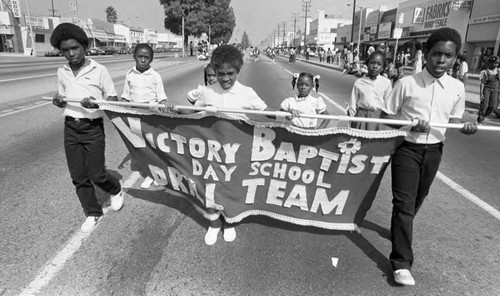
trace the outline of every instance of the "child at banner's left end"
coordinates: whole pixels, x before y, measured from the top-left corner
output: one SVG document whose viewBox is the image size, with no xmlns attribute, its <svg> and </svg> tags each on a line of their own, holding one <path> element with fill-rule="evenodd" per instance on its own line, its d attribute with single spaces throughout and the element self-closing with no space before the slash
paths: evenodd
<svg viewBox="0 0 500 296">
<path fill-rule="evenodd" d="M 300 115 L 313 114 L 327 115 L 328 113 L 325 103 L 321 97 L 316 97 L 311 95 L 311 92 L 314 87 L 317 94 L 319 87 L 319 81 L 320 77 L 319 75 L 315 76 L 309 73 L 304 72 L 299 74 L 297 73 L 293 75 L 292 82 L 292 87 L 294 90 L 297 85 L 297 95 L 293 97 L 289 97 L 283 100 L 280 106 L 280 110 L 291 113 L 292 123 L 294 126 L 311 129 L 320 128 L 324 128 L 329 124 L 329 120 L 324 118 L 318 127 L 318 119 L 305 117 Z"/>
<path fill-rule="evenodd" d="M 381 109 L 384 105 L 392 89 L 392 83 L 388 78 L 380 74 L 385 67 L 385 57 L 383 53 L 379 51 L 372 52 L 367 59 L 368 69 L 367 75 L 357 79 L 354 84 L 352 89 L 350 103 L 347 109 L 348 116 L 355 117 L 376 118 L 380 118 L 381 114 Z M 383 125 L 379 123 L 369 122 L 363 122 L 351 121 L 351 128 L 369 130 L 378 130 L 383 129 Z"/>
<path fill-rule="evenodd" d="M 149 103 L 151 111 L 162 112 L 162 108 L 157 107 L 156 104 L 162 104 L 166 105 L 168 99 L 164 89 L 164 86 L 162 78 L 158 72 L 150 67 L 154 57 L 154 52 L 150 45 L 145 43 L 140 43 L 136 45 L 133 54 L 136 65 L 126 73 L 123 92 L 120 98 L 124 101 L 139 103 Z M 153 178 L 146 175 L 144 180 L 141 184 L 141 188 L 149 188 L 154 182 Z"/>
<path fill-rule="evenodd" d="M 242 54 L 235 46 L 229 45 L 221 45 L 214 50 L 211 59 L 211 64 L 215 71 L 217 83 L 210 85 L 199 87 L 194 97 L 187 100 L 194 101 L 194 105 L 200 107 L 206 107 L 225 108 L 245 110 L 257 110 L 262 111 L 267 109 L 267 105 L 252 88 L 241 84 L 237 79 L 244 62 Z M 218 238 L 218 233 L 223 229 L 223 237 L 226 242 L 231 242 L 235 240 L 236 234 L 234 226 L 226 222 L 222 216 L 214 221 L 210 221 L 209 226 L 204 239 L 206 245 L 214 245 Z M 192 113 L 196 111 L 186 110 L 179 109 L 179 113 Z"/>
</svg>

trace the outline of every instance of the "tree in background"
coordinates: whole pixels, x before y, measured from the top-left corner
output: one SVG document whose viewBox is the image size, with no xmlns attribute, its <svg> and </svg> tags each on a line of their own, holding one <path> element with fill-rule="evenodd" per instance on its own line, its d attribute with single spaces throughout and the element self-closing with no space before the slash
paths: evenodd
<svg viewBox="0 0 500 296">
<path fill-rule="evenodd" d="M 106 17 L 106 18 L 108 22 L 116 24 L 118 20 L 118 16 L 116 11 L 114 7 L 113 6 L 109 6 L 105 9 Z"/>
<path fill-rule="evenodd" d="M 246 49 L 251 46 L 251 44 L 249 40 L 249 38 L 246 32 L 245 30 L 242 36 L 241 43 L 242 48 L 245 49 Z"/>
<path fill-rule="evenodd" d="M 184 14 L 185 24 L 185 33 L 184 44 L 187 48 L 188 40 L 188 36 L 192 35 L 199 38 L 203 32 L 208 34 L 210 24 L 210 37 L 211 43 L 218 43 L 222 42 L 226 43 L 230 40 L 235 24 L 234 10 L 230 6 L 230 0 L 206 0 L 202 1 L 196 0 L 160 0 L 160 4 L 164 7 L 165 16 L 164 27 L 175 34 L 182 35 L 182 17 Z"/>
</svg>

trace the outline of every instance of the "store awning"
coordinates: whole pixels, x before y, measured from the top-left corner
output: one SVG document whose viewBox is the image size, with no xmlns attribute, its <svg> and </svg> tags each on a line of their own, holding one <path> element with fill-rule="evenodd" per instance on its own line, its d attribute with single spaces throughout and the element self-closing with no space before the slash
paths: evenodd
<svg viewBox="0 0 500 296">
<path fill-rule="evenodd" d="M 93 37 L 97 39 L 102 42 L 106 42 L 111 41 L 113 40 L 109 39 L 107 33 L 103 31 L 93 30 Z"/>
</svg>

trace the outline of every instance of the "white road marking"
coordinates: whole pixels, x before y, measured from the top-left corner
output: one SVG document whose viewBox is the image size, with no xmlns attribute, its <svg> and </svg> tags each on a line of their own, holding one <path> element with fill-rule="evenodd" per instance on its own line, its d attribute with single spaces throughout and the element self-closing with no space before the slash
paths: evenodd
<svg viewBox="0 0 500 296">
<path fill-rule="evenodd" d="M 53 102 L 34 102 L 33 105 L 32 105 L 25 107 L 22 106 L 17 109 L 7 109 L 0 112 L 0 118 L 10 115 L 25 111 L 38 107 L 44 106 L 48 104 L 50 104 Z M 119 85 L 124 84 L 124 80 L 120 80 L 122 81 L 115 82 L 115 85 Z"/>
<path fill-rule="evenodd" d="M 455 182 L 451 179 L 440 172 L 435 176 L 442 181 L 447 185 L 460 194 L 465 198 L 479 207 L 494 217 L 498 220 L 500 220 L 500 211 L 496 209 L 473 194 Z M 319 92 L 318 94 L 320 95 L 330 103 L 335 106 L 339 109 L 344 112 L 346 110 L 342 106 L 331 99 L 323 93 Z M 279 65 L 285 71 L 290 74 L 293 75 L 290 71 Z"/>
<path fill-rule="evenodd" d="M 0 80 L 0 83 L 5 82 L 15 81 L 20 80 L 32 79 L 37 78 L 50 76 L 54 76 L 58 74 L 56 73 L 52 73 L 50 74 L 39 75 L 33 76 L 28 76 L 15 78 L 9 79 Z"/>
<path fill-rule="evenodd" d="M 478 197 L 467 190 L 440 172 L 438 172 L 436 176 L 447 185 L 459 193 L 464 197 L 481 208 L 494 217 L 498 220 L 500 220 L 500 211 L 499 211 L 482 200 Z"/>
<path fill-rule="evenodd" d="M 321 92 L 318 92 L 319 96 L 320 95 L 326 100 L 340 110 L 344 114 L 346 110 L 346 108 L 341 106 L 341 105 L 334 101 L 325 94 Z"/>
<path fill-rule="evenodd" d="M 3 111 L 6 113 L 0 114 L 0 118 L 17 113 L 32 109 L 38 107 L 42 106 L 53 103 L 51 102 L 41 102 L 43 103 L 38 103 L 34 105 L 31 105 L 31 106 L 16 110 L 11 109 L 5 110 Z M 14 111 L 11 111 L 12 110 Z M 5 112 L 6 111 L 8 112 Z"/>
<path fill-rule="evenodd" d="M 38 275 L 19 295 L 24 296 L 33 295 L 37 295 L 45 285 L 47 285 L 64 266 L 65 264 L 80 247 L 86 239 L 90 236 L 93 231 L 86 233 L 79 231 L 77 231 L 68 241 L 64 247 L 54 256 L 52 260 L 48 261 L 41 270 Z M 137 172 L 132 172 L 132 174 L 122 182 L 122 188 L 129 188 L 140 178 L 140 174 Z M 109 210 L 109 207 L 104 207 L 103 209 L 104 219 L 99 223 L 103 223 L 106 214 Z"/>
</svg>

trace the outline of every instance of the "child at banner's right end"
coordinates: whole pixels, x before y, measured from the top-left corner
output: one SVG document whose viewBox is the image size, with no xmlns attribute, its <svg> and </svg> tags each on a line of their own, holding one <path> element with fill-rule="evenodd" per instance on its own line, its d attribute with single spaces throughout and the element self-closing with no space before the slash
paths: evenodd
<svg viewBox="0 0 500 296">
<path fill-rule="evenodd" d="M 159 73 L 150 67 L 153 60 L 154 52 L 150 45 L 145 43 L 138 43 L 135 48 L 133 55 L 136 65 L 126 73 L 123 92 L 120 98 L 124 101 L 139 103 L 147 103 L 151 105 L 150 110 L 158 112 L 162 112 L 161 108 L 156 107 L 154 104 L 158 103 L 162 104 L 166 104 L 167 100 L 162 79 Z M 152 177 L 146 176 L 140 187 L 143 188 L 148 188 L 152 185 L 154 181 Z"/>
<path fill-rule="evenodd" d="M 354 84 L 351 94 L 350 104 L 347 109 L 348 116 L 355 117 L 376 118 L 380 118 L 382 108 L 392 89 L 392 82 L 386 77 L 380 75 L 381 71 L 385 68 L 385 57 L 383 53 L 379 51 L 376 51 L 370 54 L 366 62 L 368 66 L 368 72 L 366 76 L 357 79 Z M 351 128 L 370 130 L 377 130 L 381 129 L 381 125 L 378 123 L 351 121 Z"/>
<path fill-rule="evenodd" d="M 282 101 L 280 107 L 282 111 L 289 112 L 292 114 L 292 123 L 294 126 L 311 129 L 319 128 L 320 129 L 324 128 L 328 125 L 329 120 L 324 118 L 318 127 L 318 119 L 300 116 L 307 114 L 316 114 L 327 115 L 328 113 L 325 103 L 321 97 L 316 97 L 311 95 L 311 92 L 314 87 L 317 93 L 319 86 L 319 75 L 313 76 L 312 74 L 303 72 L 299 74 L 297 73 L 293 75 L 292 82 L 292 88 L 295 89 L 295 85 L 297 85 L 297 95 L 293 97 L 289 97 Z"/>
</svg>

